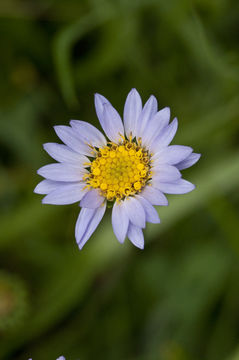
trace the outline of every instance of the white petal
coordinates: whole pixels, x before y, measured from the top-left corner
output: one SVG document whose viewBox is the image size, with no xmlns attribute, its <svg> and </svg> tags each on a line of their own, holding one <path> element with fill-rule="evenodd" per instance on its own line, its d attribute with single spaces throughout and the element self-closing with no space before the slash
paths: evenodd
<svg viewBox="0 0 239 360">
<path fill-rule="evenodd" d="M 97 116 L 103 129 L 104 129 L 105 125 L 104 126 L 105 122 L 103 114 L 104 108 L 104 104 L 108 103 L 109 105 L 110 103 L 104 96 L 99 94 L 95 94 L 94 100 L 95 102 L 95 107 Z"/>
<path fill-rule="evenodd" d="M 80 203 L 80 206 L 83 208 L 90 208 L 94 209 L 97 208 L 102 204 L 105 199 L 104 197 L 99 194 L 99 190 L 97 189 L 91 189 L 93 190 L 88 191 L 82 199 Z"/>
<path fill-rule="evenodd" d="M 146 186 L 140 194 L 142 196 L 147 200 L 153 205 L 167 206 L 168 205 L 168 201 L 164 194 L 160 191 L 152 186 Z"/>
<path fill-rule="evenodd" d="M 79 243 L 83 237 L 88 227 L 88 226 L 96 212 L 96 209 L 94 209 L 82 208 L 78 217 L 75 228 L 75 235 L 77 243 Z"/>
<path fill-rule="evenodd" d="M 69 164 L 57 163 L 53 163 L 55 164 L 49 164 L 44 166 L 37 171 L 38 174 L 50 180 L 59 181 L 64 181 L 68 182 L 75 181 L 79 181 L 83 179 L 83 176 L 86 172 L 86 170 L 82 168 L 70 166 Z"/>
<path fill-rule="evenodd" d="M 174 181 L 180 178 L 181 177 L 181 173 L 180 172 L 177 168 L 178 167 L 166 164 L 161 164 L 157 166 L 152 168 L 153 175 L 152 178 L 152 184 L 154 187 L 154 183 L 157 182 L 169 182 Z"/>
<path fill-rule="evenodd" d="M 130 221 L 135 225 L 139 227 L 144 228 L 145 226 L 145 214 L 144 209 L 140 203 L 137 199 L 133 197 L 129 197 L 124 200 L 124 207 L 128 216 Z"/>
<path fill-rule="evenodd" d="M 76 240 L 80 249 L 82 249 L 85 244 L 93 233 L 99 224 L 102 219 L 106 209 L 106 203 L 102 204 L 99 208 L 95 209 L 82 208 L 82 209 L 79 216 L 77 221 L 75 230 Z"/>
<path fill-rule="evenodd" d="M 95 106 L 97 115 L 99 119 L 101 125 L 105 133 L 110 140 L 117 143 L 118 142 L 120 138 L 119 134 L 125 135 L 124 134 L 124 130 L 122 121 L 119 114 L 105 97 L 99 94 L 95 94 Z"/>
<path fill-rule="evenodd" d="M 113 142 L 118 143 L 121 138 L 120 135 L 124 135 L 124 130 L 122 121 L 120 116 L 118 113 L 111 104 L 104 104 L 104 109 L 103 113 L 104 119 L 104 127 L 103 129 L 108 138 Z"/>
<path fill-rule="evenodd" d="M 86 122 L 78 120 L 71 120 L 70 123 L 72 127 L 79 135 L 82 138 L 88 143 L 93 146 L 98 148 L 106 145 L 106 140 L 103 134 L 94 126 Z"/>
<path fill-rule="evenodd" d="M 71 204 L 80 201 L 85 194 L 87 190 L 88 189 L 83 190 L 86 184 L 82 183 L 71 183 L 69 184 L 64 184 L 58 187 L 43 198 L 42 203 L 47 204 L 62 205 Z"/>
<path fill-rule="evenodd" d="M 150 147 L 150 151 L 157 153 L 163 147 L 165 147 L 169 145 L 174 137 L 177 131 L 178 125 L 178 121 L 176 117 L 171 123 L 171 124 L 164 128 L 160 133 L 155 139 Z"/>
<path fill-rule="evenodd" d="M 81 154 L 89 156 L 92 156 L 92 153 L 90 147 L 86 144 L 84 140 L 79 138 L 79 137 L 76 133 L 71 127 L 65 126 L 54 126 L 54 129 L 58 137 L 68 146 L 73 150 Z"/>
<path fill-rule="evenodd" d="M 195 189 L 195 185 L 183 179 L 180 179 L 176 181 L 171 183 L 157 183 L 157 188 L 161 191 L 168 194 L 182 194 L 187 193 Z"/>
<path fill-rule="evenodd" d="M 126 100 L 124 108 L 124 124 L 126 136 L 129 138 L 131 132 L 134 138 L 136 135 L 136 130 L 139 116 L 142 110 L 142 101 L 140 96 L 136 89 L 132 89 L 129 93 Z"/>
<path fill-rule="evenodd" d="M 187 157 L 192 153 L 192 148 L 188 147 L 189 146 L 175 145 L 171 145 L 169 146 L 161 149 L 156 153 L 153 155 L 152 159 L 155 167 L 159 164 L 164 164 L 166 163 L 170 165 L 174 165 L 183 160 Z"/>
<path fill-rule="evenodd" d="M 200 159 L 201 155 L 202 154 L 193 153 L 190 155 L 184 160 L 180 162 L 175 165 L 179 170 L 181 170 L 191 167 L 193 165 Z"/>
<path fill-rule="evenodd" d="M 149 121 L 151 120 L 152 116 L 154 116 L 157 111 L 157 101 L 156 99 L 152 94 L 145 104 L 141 113 L 139 117 L 137 126 L 136 130 L 136 134 L 138 138 L 142 136 L 146 127 L 147 126 Z"/>
<path fill-rule="evenodd" d="M 115 235 L 120 243 L 123 243 L 125 239 L 127 232 L 129 224 L 129 219 L 124 208 L 124 202 L 120 201 L 122 202 L 115 202 L 115 203 L 112 210 L 112 225 Z"/>
<path fill-rule="evenodd" d="M 149 122 L 142 135 L 142 143 L 144 146 L 148 146 L 151 150 L 151 145 L 154 141 L 155 138 L 160 135 L 163 129 L 168 125 L 170 118 L 170 108 L 166 107 L 156 113 Z"/>
<path fill-rule="evenodd" d="M 47 179 L 43 180 L 35 187 L 34 192 L 34 193 L 41 194 L 47 194 L 56 189 L 63 184 L 67 184 L 64 182 L 49 180 L 45 180 Z"/>
<path fill-rule="evenodd" d="M 74 164 L 78 164 L 82 167 L 83 167 L 85 163 L 89 162 L 88 158 L 84 155 L 80 155 L 80 154 L 72 150 L 67 146 L 62 144 L 54 143 L 45 143 L 43 146 L 45 150 L 51 157 L 57 161 L 62 162 L 70 163 Z"/>
<path fill-rule="evenodd" d="M 129 239 L 132 243 L 132 244 L 141 249 L 144 249 L 144 237 L 142 229 L 136 226 L 131 223 L 129 225 L 128 234 L 127 234 Z"/>
<path fill-rule="evenodd" d="M 147 222 L 156 223 L 160 223 L 160 220 L 158 214 L 156 210 L 149 201 L 144 198 L 143 196 L 137 195 L 136 197 L 140 202 L 141 204 L 144 208 L 146 216 L 146 220 Z"/>
</svg>

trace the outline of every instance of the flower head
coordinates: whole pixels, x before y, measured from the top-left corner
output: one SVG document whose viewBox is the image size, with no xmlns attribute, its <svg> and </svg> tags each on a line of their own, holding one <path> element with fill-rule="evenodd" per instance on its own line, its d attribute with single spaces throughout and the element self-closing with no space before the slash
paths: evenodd
<svg viewBox="0 0 239 360">
<path fill-rule="evenodd" d="M 76 225 L 75 234 L 80 250 L 96 229 L 105 212 L 107 204 L 112 204 L 112 224 L 114 232 L 119 242 L 123 243 L 127 235 L 134 245 L 142 249 L 144 245 L 143 229 L 147 222 L 156 223 L 161 222 L 153 205 L 166 206 L 168 202 L 164 194 L 182 194 L 192 191 L 195 186 L 182 178 L 180 171 L 191 166 L 199 160 L 200 154 L 193 153 L 192 147 L 170 144 L 177 130 L 178 122 L 176 118 L 170 123 L 170 108 L 165 108 L 158 111 L 156 98 L 152 95 L 142 108 L 141 95 L 133 88 L 128 95 L 125 103 L 123 123 L 119 114 L 105 97 L 99 94 L 95 94 L 95 107 L 98 118 L 107 138 L 97 129 L 86 121 L 70 120 L 70 126 L 55 126 L 56 133 L 64 144 L 49 143 L 44 144 L 44 148 L 52 158 L 59 162 L 42 167 L 38 170 L 38 174 L 46 178 L 38 184 L 34 191 L 40 194 L 46 194 L 42 201 L 45 204 L 53 204 L 60 205 L 74 203 L 80 201 L 81 210 Z"/>
</svg>

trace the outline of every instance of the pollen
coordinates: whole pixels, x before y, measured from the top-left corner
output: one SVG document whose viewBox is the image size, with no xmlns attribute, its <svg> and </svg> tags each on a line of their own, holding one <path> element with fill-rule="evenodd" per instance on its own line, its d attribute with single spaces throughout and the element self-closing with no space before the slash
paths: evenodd
<svg viewBox="0 0 239 360">
<path fill-rule="evenodd" d="M 146 149 L 134 142 L 123 139 L 120 144 L 109 143 L 104 147 L 96 150 L 96 156 L 89 165 L 89 173 L 86 179 L 87 186 L 95 189 L 99 189 L 101 194 L 109 201 L 120 200 L 124 198 L 141 192 L 151 177 L 150 155 Z"/>
</svg>

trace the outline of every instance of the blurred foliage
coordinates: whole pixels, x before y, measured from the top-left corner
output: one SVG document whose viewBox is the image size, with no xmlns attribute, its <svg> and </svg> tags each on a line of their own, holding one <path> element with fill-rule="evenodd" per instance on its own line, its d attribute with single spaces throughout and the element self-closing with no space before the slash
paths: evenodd
<svg viewBox="0 0 239 360">
<path fill-rule="evenodd" d="M 238 146 L 239 124 L 239 2 L 235 0 L 114 0 L 6 0 L 0 3 L 0 155 L 0 360 L 44 359 L 53 360 L 63 353 L 68 360 L 102 359 L 107 360 L 239 360 L 239 227 L 239 151 Z M 173 116 L 178 116 L 180 127 L 174 143 L 189 145 L 202 154 L 202 159 L 194 168 L 185 171 L 185 177 L 197 185 L 195 192 L 182 196 L 169 196 L 170 207 L 159 209 L 162 224 L 148 226 L 145 232 L 146 245 L 144 252 L 132 247 L 128 242 L 122 246 L 114 238 L 108 214 L 83 250 L 79 252 L 74 240 L 74 226 L 79 210 L 77 205 L 62 207 L 42 205 L 39 197 L 31 192 L 39 180 L 35 170 L 50 161 L 42 149 L 43 142 L 57 141 L 52 126 L 56 124 L 67 124 L 70 118 L 83 119 L 98 126 L 93 105 L 93 92 L 103 93 L 121 112 L 127 92 L 135 86 L 145 99 L 152 93 L 158 97 L 160 106 L 171 106 Z"/>
</svg>

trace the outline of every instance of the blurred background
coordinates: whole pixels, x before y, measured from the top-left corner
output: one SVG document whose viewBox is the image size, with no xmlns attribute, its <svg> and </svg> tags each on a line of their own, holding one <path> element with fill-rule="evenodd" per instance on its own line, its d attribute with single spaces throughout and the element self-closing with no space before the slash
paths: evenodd
<svg viewBox="0 0 239 360">
<path fill-rule="evenodd" d="M 0 254 L 0 360 L 54 360 L 62 354 L 69 360 L 239 360 L 239 152 L 238 148 L 239 130 L 239 2 L 235 0 L 42 0 L 3 0 L 0 4 Z M 145 101 L 152 93 L 158 98 L 160 107 L 170 106 L 173 115 L 179 118 L 179 130 L 173 143 L 191 146 L 203 156 L 198 164 L 184 172 L 184 177 L 196 184 L 197 189 L 190 194 L 169 196 L 170 207 L 158 209 L 162 224 L 148 226 L 145 232 L 145 251 L 139 251 L 127 241 L 123 246 L 118 243 L 112 232 L 109 212 L 82 251 L 78 250 L 74 236 L 74 227 L 79 211 L 78 205 L 62 206 L 41 205 L 41 195 L 33 194 L 33 189 L 40 180 L 35 171 L 52 160 L 43 150 L 42 143 L 58 141 L 52 126 L 58 124 L 67 125 L 70 119 L 81 119 L 99 126 L 93 104 L 93 93 L 98 92 L 106 96 L 122 114 L 125 97 L 132 87 L 136 87 Z"/>
</svg>

